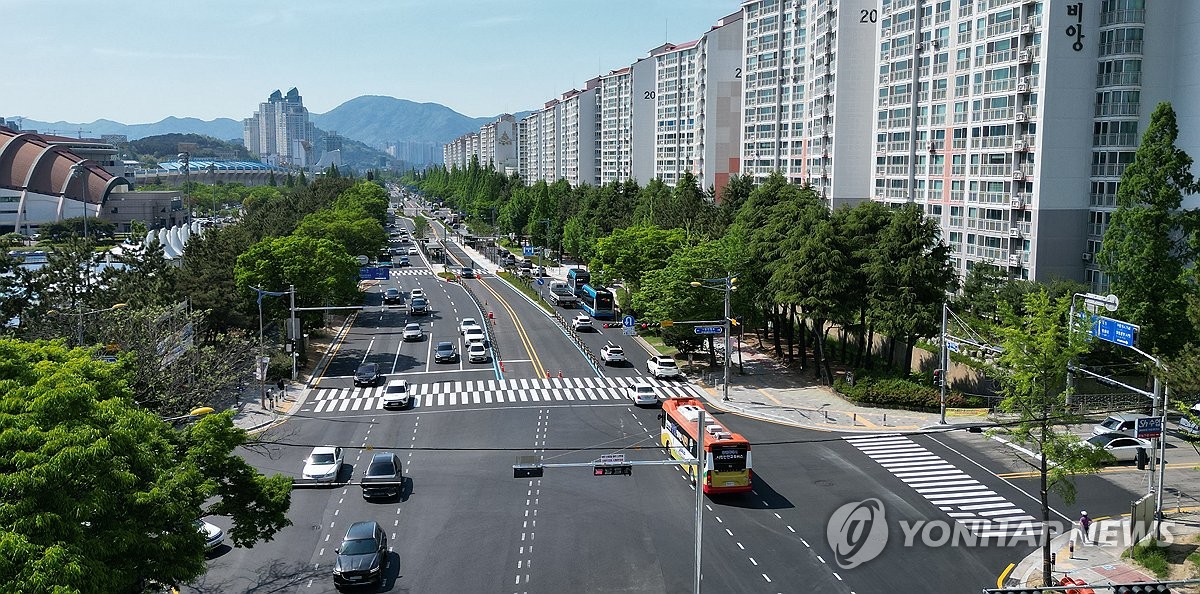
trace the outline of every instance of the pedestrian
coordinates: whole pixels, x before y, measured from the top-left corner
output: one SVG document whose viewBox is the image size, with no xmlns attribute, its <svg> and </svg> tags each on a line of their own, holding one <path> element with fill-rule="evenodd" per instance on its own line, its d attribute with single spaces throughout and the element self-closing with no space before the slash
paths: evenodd
<svg viewBox="0 0 1200 594">
<path fill-rule="evenodd" d="M 278 394 L 279 400 L 283 400 L 285 393 L 285 381 L 282 377 L 278 378 L 277 387 L 279 391 Z"/>
<path fill-rule="evenodd" d="M 1092 520 L 1086 511 L 1082 511 L 1079 523 L 1083 536 L 1084 543 L 1091 543 L 1090 534 L 1089 530 L 1092 524 Z"/>
</svg>

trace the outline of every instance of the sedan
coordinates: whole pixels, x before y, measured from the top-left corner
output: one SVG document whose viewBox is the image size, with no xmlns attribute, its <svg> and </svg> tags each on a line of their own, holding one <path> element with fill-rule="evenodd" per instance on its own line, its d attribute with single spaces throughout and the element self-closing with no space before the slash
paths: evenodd
<svg viewBox="0 0 1200 594">
<path fill-rule="evenodd" d="M 635 405 L 641 406 L 646 405 L 654 405 L 659 403 L 659 397 L 657 392 L 652 386 L 644 384 L 637 384 L 629 386 L 628 395 Z"/>
<path fill-rule="evenodd" d="M 379 373 L 378 364 L 374 363 L 364 363 L 355 371 L 354 382 L 354 386 L 373 386 L 381 377 Z"/>
<path fill-rule="evenodd" d="M 486 363 L 488 360 L 488 352 L 486 347 L 481 343 L 469 344 L 468 351 L 468 358 L 470 363 Z"/>
<path fill-rule="evenodd" d="M 399 258 L 397 265 L 399 267 L 407 267 L 411 266 L 411 262 L 407 256 L 404 256 Z"/>
<path fill-rule="evenodd" d="M 419 255 L 419 251 L 417 247 L 410 247 L 408 251 L 408 255 L 414 256 Z"/>
<path fill-rule="evenodd" d="M 1137 459 L 1138 449 L 1148 452 L 1152 446 L 1150 441 L 1117 433 L 1105 433 L 1107 434 L 1094 435 L 1087 439 L 1085 443 L 1094 448 L 1101 449 L 1111 454 L 1118 461 L 1132 461 Z"/>
<path fill-rule="evenodd" d="M 349 528 L 341 544 L 335 550 L 337 557 L 334 563 L 334 586 L 346 586 L 362 584 L 383 584 L 383 569 L 386 564 L 388 555 L 387 537 L 380 525 L 374 521 L 354 522 Z"/>
<path fill-rule="evenodd" d="M 452 343 L 444 341 L 438 343 L 436 346 L 434 356 L 435 362 L 439 363 L 444 362 L 456 362 L 458 359 L 458 354 L 456 348 Z"/>
<path fill-rule="evenodd" d="M 408 323 L 403 330 L 403 341 L 419 341 L 423 339 L 423 333 L 420 324 L 416 323 Z"/>
<path fill-rule="evenodd" d="M 402 295 L 398 288 L 389 288 L 385 290 L 384 301 L 387 304 L 396 304 L 402 302 Z"/>
<path fill-rule="evenodd" d="M 215 525 L 205 521 L 197 519 L 194 524 L 198 532 L 202 533 L 206 539 L 206 552 L 210 552 L 220 546 L 224 542 L 224 537 L 222 529 Z"/>
<path fill-rule="evenodd" d="M 309 457 L 305 459 L 305 463 L 302 473 L 303 479 L 332 481 L 337 479 L 344 460 L 342 448 L 335 446 L 320 446 L 313 449 Z"/>
<path fill-rule="evenodd" d="M 415 288 L 410 291 L 410 298 L 425 298 L 425 292 L 420 288 Z"/>
</svg>

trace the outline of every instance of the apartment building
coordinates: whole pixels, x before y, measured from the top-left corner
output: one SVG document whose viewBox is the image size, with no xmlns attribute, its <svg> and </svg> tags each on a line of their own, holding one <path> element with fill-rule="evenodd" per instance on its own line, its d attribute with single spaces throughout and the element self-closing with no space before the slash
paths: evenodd
<svg viewBox="0 0 1200 594">
<path fill-rule="evenodd" d="M 1052 0 L 904 0 L 884 2 L 880 11 L 879 70 L 873 198 L 891 203 L 916 201 L 941 224 L 961 275 L 981 261 L 1004 266 L 1012 278 L 1043 280 L 1062 278 L 1088 282 L 1096 292 L 1107 292 L 1108 283 L 1093 261 L 1114 208 L 1118 181 L 1133 157 L 1155 105 L 1169 99 L 1179 114 L 1181 148 L 1196 156 L 1200 147 L 1197 127 L 1200 117 L 1194 92 L 1200 89 L 1200 71 L 1195 66 L 1200 47 L 1188 33 L 1200 30 L 1200 4 L 1127 0 L 1076 2 Z M 914 52 L 919 60 L 916 72 L 912 70 Z"/>
<path fill-rule="evenodd" d="M 320 156 L 319 152 L 314 155 L 314 146 L 319 150 L 315 126 L 309 120 L 309 114 L 296 88 L 291 88 L 285 96 L 278 90 L 274 91 L 252 116 L 243 120 L 243 142 L 248 150 L 258 155 L 263 161 L 273 165 L 307 167 Z"/>
<path fill-rule="evenodd" d="M 519 122 L 518 136 L 519 170 L 522 178 L 526 184 L 530 184 L 542 178 L 542 156 L 541 127 L 542 111 L 538 110 L 531 113 Z"/>
<path fill-rule="evenodd" d="M 537 142 L 540 144 L 537 179 L 543 180 L 550 184 L 563 177 L 560 170 L 561 161 L 560 154 L 559 134 L 560 124 L 559 100 L 554 99 L 546 102 L 540 113 Z"/>
<path fill-rule="evenodd" d="M 583 90 L 573 89 L 563 94 L 559 105 L 560 125 L 560 139 L 559 143 L 561 159 L 560 177 L 575 186 L 583 184 L 595 185 L 599 183 L 599 164 L 596 158 L 597 150 L 597 101 L 599 85 L 599 76 L 586 82 Z"/>
<path fill-rule="evenodd" d="M 698 40 L 673 46 L 655 54 L 654 175 L 673 187 L 683 172 L 692 171 L 702 188 L 715 187 L 719 192 L 726 184 L 730 175 L 738 172 L 741 130 L 742 25 L 740 12 L 723 18 Z"/>
<path fill-rule="evenodd" d="M 871 126 L 874 109 L 876 34 L 879 3 L 829 0 L 747 0 L 742 3 L 743 41 L 744 45 L 741 170 L 760 180 L 777 170 L 794 183 L 812 185 L 831 208 L 866 200 L 870 195 Z"/>
<path fill-rule="evenodd" d="M 481 127 L 479 134 L 479 161 L 482 166 L 491 166 L 501 172 L 515 172 L 517 168 L 517 140 L 516 119 L 510 114 L 503 114 L 495 120 Z"/>
</svg>

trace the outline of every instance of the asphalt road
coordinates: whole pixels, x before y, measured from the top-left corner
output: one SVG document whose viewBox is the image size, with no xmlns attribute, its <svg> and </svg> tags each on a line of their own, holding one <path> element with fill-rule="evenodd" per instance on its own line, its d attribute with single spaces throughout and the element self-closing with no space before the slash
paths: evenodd
<svg viewBox="0 0 1200 594">
<path fill-rule="evenodd" d="M 350 522 L 375 519 L 387 530 L 392 551 L 382 591 L 439 593 L 683 592 L 692 589 L 694 489 L 675 466 L 636 466 L 633 476 L 593 476 L 588 468 L 547 468 L 543 478 L 513 479 L 512 466 L 519 456 L 539 456 L 546 463 L 587 463 L 606 453 L 624 452 L 631 459 L 664 459 L 658 444 L 658 410 L 631 406 L 624 387 L 644 374 L 643 352 L 617 330 L 602 330 L 578 337 L 593 352 L 611 339 L 635 359 L 626 367 L 594 367 L 574 340 L 542 308 L 496 278 L 466 279 L 463 286 L 434 277 L 422 254 L 411 269 L 369 290 L 346 338 L 300 412 L 243 453 L 261 471 L 297 476 L 312 446 L 338 444 L 347 451 L 341 481 L 357 480 L 374 451 L 400 453 L 407 478 L 403 495 L 395 501 L 367 502 L 355 485 L 295 489 L 289 516 L 294 525 L 250 549 L 221 548 L 211 557 L 209 573 L 185 592 L 331 592 L 334 549 Z M 947 522 L 955 509 L 895 464 L 897 458 L 923 457 L 962 473 L 972 486 L 953 488 L 986 495 L 1005 515 L 1038 515 L 1026 479 L 1002 479 L 1004 457 L 977 436 L 954 435 L 906 437 L 900 455 L 885 451 L 895 445 L 849 440 L 838 434 L 799 430 L 722 413 L 721 422 L 751 439 L 756 489 L 738 497 L 704 497 L 703 530 L 704 592 L 847 592 L 967 591 L 991 586 L 1006 566 L 1031 550 L 1026 542 L 1002 546 L 935 546 L 917 539 L 907 547 L 899 526 L 931 520 Z M 849 570 L 838 566 L 826 535 L 829 518 L 839 506 L 871 497 L 882 501 L 892 533 L 879 556 Z M 487 363 L 432 363 L 431 345 L 446 339 L 463 348 L 456 326 L 463 316 L 488 321 L 489 342 L 497 354 Z M 417 395 L 410 410 L 382 411 L 377 388 L 352 387 L 351 374 L 364 361 L 379 363 L 387 377 L 408 379 Z M 425 290 L 434 313 L 410 317 L 406 305 L 413 288 Z M 1112 507 L 1126 494 L 1089 487 L 1087 506 Z M 399 332 L 409 320 L 420 321 L 426 334 L 421 342 L 402 342 Z M 391 285 L 405 292 L 405 304 L 384 307 L 380 296 Z M 655 382 L 666 394 L 686 395 L 699 388 L 681 383 Z M 450 258 L 466 256 L 451 247 Z"/>
</svg>

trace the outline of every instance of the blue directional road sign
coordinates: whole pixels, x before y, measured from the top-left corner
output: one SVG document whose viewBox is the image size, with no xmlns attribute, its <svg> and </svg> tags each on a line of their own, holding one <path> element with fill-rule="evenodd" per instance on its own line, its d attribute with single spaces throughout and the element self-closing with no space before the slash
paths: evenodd
<svg viewBox="0 0 1200 594">
<path fill-rule="evenodd" d="M 722 334 L 724 330 L 723 326 L 696 326 L 694 329 L 694 333 L 698 335 L 711 335 Z"/>
<path fill-rule="evenodd" d="M 362 267 L 360 270 L 360 280 L 388 280 L 390 277 L 390 269 L 386 268 L 372 267 Z"/>
<path fill-rule="evenodd" d="M 540 277 L 537 280 L 537 284 L 540 285 L 544 285 L 545 283 L 545 279 Z"/>
<path fill-rule="evenodd" d="M 535 256 L 535 246 L 523 246 L 523 257 L 531 257 Z"/>
<path fill-rule="evenodd" d="M 948 351 L 958 353 L 959 351 L 959 343 L 952 341 L 947 341 L 946 346 Z"/>
<path fill-rule="evenodd" d="M 1134 347 L 1139 326 L 1103 316 L 1094 316 L 1090 332 L 1095 337 L 1108 342 L 1128 347 Z"/>
<path fill-rule="evenodd" d="M 626 328 L 631 328 L 635 326 L 636 320 L 634 316 L 630 315 L 625 315 L 622 320 L 622 326 Z"/>
</svg>

